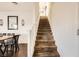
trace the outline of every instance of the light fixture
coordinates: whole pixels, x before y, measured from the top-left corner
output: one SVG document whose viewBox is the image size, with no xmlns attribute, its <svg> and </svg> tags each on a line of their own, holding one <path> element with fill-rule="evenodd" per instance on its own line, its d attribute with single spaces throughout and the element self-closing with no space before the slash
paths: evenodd
<svg viewBox="0 0 79 59">
<path fill-rule="evenodd" d="M 17 5 L 19 3 L 15 2 L 11 2 L 15 5 Z"/>
<path fill-rule="evenodd" d="M 21 23 L 23 27 L 25 23 L 23 18 L 21 22 Z"/>
</svg>

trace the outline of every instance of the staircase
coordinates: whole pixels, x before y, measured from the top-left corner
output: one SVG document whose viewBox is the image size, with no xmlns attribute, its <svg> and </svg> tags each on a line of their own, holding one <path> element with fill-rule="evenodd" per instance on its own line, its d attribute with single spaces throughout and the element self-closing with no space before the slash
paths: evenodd
<svg viewBox="0 0 79 59">
<path fill-rule="evenodd" d="M 34 49 L 34 53 L 33 56 L 36 57 L 60 57 L 59 53 L 57 51 L 57 46 L 55 45 L 55 41 L 52 35 L 52 32 L 47 18 L 43 19 L 40 19 L 38 30 L 36 40 Z"/>
</svg>

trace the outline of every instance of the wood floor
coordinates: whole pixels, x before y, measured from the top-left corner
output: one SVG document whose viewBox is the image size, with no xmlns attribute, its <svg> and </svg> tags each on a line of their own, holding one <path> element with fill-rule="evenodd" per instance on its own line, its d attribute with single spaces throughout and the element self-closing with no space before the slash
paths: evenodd
<svg viewBox="0 0 79 59">
<path fill-rule="evenodd" d="M 48 19 L 40 19 L 38 30 L 35 44 L 34 52 L 33 56 L 36 57 L 59 57 L 60 56 L 57 50 L 57 46 L 55 45 L 55 41 L 53 36 L 51 35 L 53 35 L 49 24 Z"/>
<path fill-rule="evenodd" d="M 14 57 L 27 57 L 27 44 L 19 44 L 20 49 L 15 55 L 14 53 Z"/>
<path fill-rule="evenodd" d="M 6 54 L 3 56 L 8 57 L 27 57 L 27 44 L 19 44 L 19 49 L 16 53 L 12 53 L 10 50 L 8 54 L 4 53 Z M 0 56 L 1 57 L 2 57 L 1 53 Z"/>
</svg>

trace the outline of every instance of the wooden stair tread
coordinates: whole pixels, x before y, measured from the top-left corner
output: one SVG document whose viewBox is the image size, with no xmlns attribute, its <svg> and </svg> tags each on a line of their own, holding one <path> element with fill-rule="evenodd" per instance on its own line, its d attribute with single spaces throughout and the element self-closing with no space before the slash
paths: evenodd
<svg viewBox="0 0 79 59">
<path fill-rule="evenodd" d="M 37 28 L 50 28 L 50 26 L 40 26 Z"/>
<path fill-rule="evenodd" d="M 47 29 L 52 29 L 49 27 L 38 27 L 38 29 L 44 29 L 42 28 Z"/>
<path fill-rule="evenodd" d="M 49 32 L 50 34 L 51 30 L 50 31 L 48 30 L 38 30 L 38 32 L 44 32 L 42 33 Z"/>
<path fill-rule="evenodd" d="M 52 49 L 46 48 L 44 49 L 38 49 L 34 52 L 37 53 L 47 52 L 51 52 L 51 53 L 58 50 L 55 48 L 56 49 L 52 48 L 54 49 L 50 48 Z"/>
<path fill-rule="evenodd" d="M 45 46 L 41 45 L 43 46 L 37 46 L 34 48 L 57 48 L 57 46 Z"/>
<path fill-rule="evenodd" d="M 51 42 L 56 40 L 46 40 L 40 39 L 42 40 L 37 40 L 35 41 L 46 42 Z"/>
<path fill-rule="evenodd" d="M 39 41 L 41 42 L 38 41 L 37 40 L 35 45 L 37 46 L 41 45 L 40 46 L 48 45 L 49 46 L 55 45 L 55 41 Z"/>
<path fill-rule="evenodd" d="M 44 29 L 37 29 L 40 30 L 52 30 L 50 29 L 46 29 L 42 28 Z"/>
<path fill-rule="evenodd" d="M 47 35 L 47 34 L 39 32 L 39 33 L 36 34 L 38 35 Z M 50 33 L 48 34 L 52 35 L 52 33 Z"/>
<path fill-rule="evenodd" d="M 37 28 L 50 28 L 50 26 L 40 26 Z"/>
<path fill-rule="evenodd" d="M 45 40 L 46 41 L 40 40 L 36 40 L 36 42 L 35 40 L 36 44 L 44 44 L 42 43 L 47 44 L 47 43 L 50 44 L 55 44 L 55 41 L 54 40 L 50 41 L 52 40 L 47 41 Z"/>
<path fill-rule="evenodd" d="M 57 51 L 53 52 L 50 52 L 52 53 L 48 52 L 36 53 L 37 56 L 42 57 L 59 57 L 60 56 Z"/>
<path fill-rule="evenodd" d="M 36 38 L 38 40 L 44 40 L 48 39 L 49 40 L 53 40 L 53 36 L 47 37 L 47 35 L 37 35 Z"/>
<path fill-rule="evenodd" d="M 45 35 L 37 35 L 37 37 L 45 37 L 46 36 L 47 38 L 47 34 Z M 50 37 L 52 37 L 51 35 Z"/>
<path fill-rule="evenodd" d="M 38 44 L 37 42 L 36 47 L 41 47 L 39 46 L 43 47 L 47 47 L 54 46 L 56 45 L 52 43 L 44 43 Z"/>
<path fill-rule="evenodd" d="M 48 25 L 38 25 L 41 27 L 51 27 Z"/>
<path fill-rule="evenodd" d="M 38 27 L 38 29 L 44 29 L 42 28 L 47 29 L 52 29 L 49 27 L 45 27 L 47 28 L 43 27 Z"/>
<path fill-rule="evenodd" d="M 37 53 L 40 52 L 38 53 L 43 52 L 51 52 L 55 50 L 57 51 L 57 47 L 53 47 L 51 48 L 35 48 L 35 53 Z"/>
<path fill-rule="evenodd" d="M 34 52 L 33 56 L 40 57 L 59 57 L 60 56 L 57 50 L 57 46 L 55 45 L 55 41 L 53 36 L 52 35 L 51 27 L 50 26 L 49 22 L 47 18 L 43 19 L 40 19 L 39 23 L 38 30 L 35 43 Z"/>
<path fill-rule="evenodd" d="M 42 26 L 50 26 L 49 23 L 40 23 L 39 26 L 41 25 Z"/>
<path fill-rule="evenodd" d="M 41 29 L 39 28 L 38 30 L 52 30 L 48 28 L 46 29 L 45 28 Z"/>
<path fill-rule="evenodd" d="M 38 31 L 37 35 L 38 33 L 41 34 L 47 34 L 45 35 L 49 34 L 53 34 L 52 33 L 51 31 L 44 31 L 40 30 L 42 31 Z"/>
<path fill-rule="evenodd" d="M 48 31 L 44 30 L 46 31 L 41 30 L 37 32 L 43 32 L 43 33 L 47 32 L 51 32 L 52 31 Z"/>
</svg>

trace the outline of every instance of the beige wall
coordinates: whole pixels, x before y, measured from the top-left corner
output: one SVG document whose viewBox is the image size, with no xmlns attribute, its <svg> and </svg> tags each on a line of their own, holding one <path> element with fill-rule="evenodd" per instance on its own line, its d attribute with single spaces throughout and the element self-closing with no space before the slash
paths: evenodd
<svg viewBox="0 0 79 59">
<path fill-rule="evenodd" d="M 78 3 L 66 3 L 62 2 L 64 3 L 52 3 L 51 8 L 52 8 L 51 11 L 51 17 L 50 15 L 49 19 L 51 26 L 55 41 L 56 41 L 56 44 L 58 48 L 58 50 L 60 54 L 60 56 L 67 57 L 74 57 L 79 56 L 78 53 L 79 53 L 78 48 L 79 44 L 78 46 L 79 40 L 78 39 L 77 32 L 78 26 L 77 28 L 78 22 L 77 24 L 78 18 L 78 13 L 77 15 L 78 11 Z"/>
</svg>

